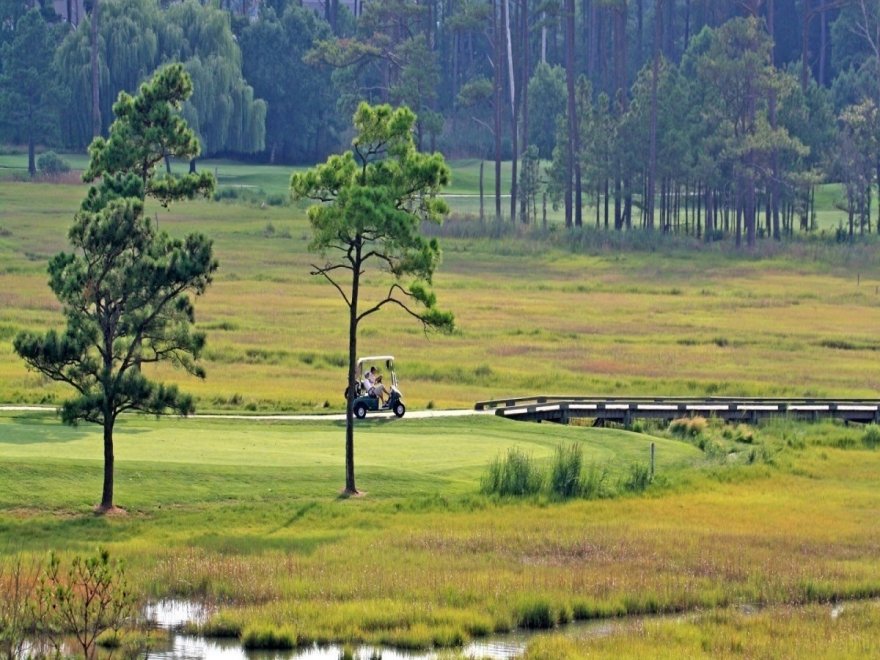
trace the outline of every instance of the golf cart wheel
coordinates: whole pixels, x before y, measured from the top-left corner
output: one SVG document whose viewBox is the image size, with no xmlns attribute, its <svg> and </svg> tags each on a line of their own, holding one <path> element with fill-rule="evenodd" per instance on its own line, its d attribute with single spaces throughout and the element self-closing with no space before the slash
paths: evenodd
<svg viewBox="0 0 880 660">
<path fill-rule="evenodd" d="M 393 406 L 393 411 L 396 417 L 400 418 L 404 416 L 406 409 L 403 403 L 399 402 Z"/>
<path fill-rule="evenodd" d="M 354 413 L 355 417 L 359 419 L 363 419 L 366 417 L 367 411 L 366 405 L 362 403 L 357 403 L 354 408 Z"/>
</svg>

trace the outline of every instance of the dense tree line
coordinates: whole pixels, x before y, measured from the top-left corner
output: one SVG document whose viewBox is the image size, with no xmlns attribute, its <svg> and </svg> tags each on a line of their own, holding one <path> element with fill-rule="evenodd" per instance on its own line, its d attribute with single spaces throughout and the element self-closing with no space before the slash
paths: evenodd
<svg viewBox="0 0 880 660">
<path fill-rule="evenodd" d="M 232 153 L 272 162 L 315 162 L 340 145 L 348 118 L 361 101 L 409 106 L 416 114 L 415 137 L 418 148 L 495 161 L 495 216 L 534 223 L 547 202 L 564 205 L 566 224 L 688 232 L 710 239 L 726 232 L 751 245 L 760 235 L 779 237 L 811 224 L 814 184 L 830 178 L 844 183 L 840 207 L 849 214 L 848 234 L 876 229 L 880 219 L 874 193 L 880 182 L 880 4 L 873 0 L 363 0 L 220 2 L 149 0 L 87 0 L 85 16 L 74 26 L 35 0 L 0 0 L 2 138 L 11 141 L 80 147 L 106 128 L 119 90 L 132 90 L 162 62 L 181 61 L 194 80 L 194 94 L 183 110 L 208 155 Z M 501 161 L 513 162 L 511 189 L 501 189 Z M 596 218 L 584 218 L 584 208 L 596 208 Z"/>
</svg>

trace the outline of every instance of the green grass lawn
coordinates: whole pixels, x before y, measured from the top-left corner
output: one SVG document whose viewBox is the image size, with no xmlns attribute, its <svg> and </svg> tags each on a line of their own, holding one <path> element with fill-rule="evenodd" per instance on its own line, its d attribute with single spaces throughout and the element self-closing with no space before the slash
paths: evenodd
<svg viewBox="0 0 880 660">
<path fill-rule="evenodd" d="M 275 204 L 289 202 L 290 174 L 307 168 L 302 166 L 249 164 L 223 159 L 200 159 L 197 167 L 215 173 L 220 194 L 235 194 L 258 201 L 270 199 Z M 456 215 L 479 217 L 480 162 L 477 158 L 448 161 L 452 171 L 452 183 L 446 190 L 450 207 Z M 823 184 L 816 188 L 816 223 L 821 230 L 830 231 L 847 222 L 847 214 L 837 207 L 843 202 L 843 192 L 840 184 Z M 0 154 L 0 180 L 27 176 L 27 157 L 25 153 Z M 495 170 L 493 161 L 485 160 L 483 166 L 484 211 L 487 218 L 494 217 Z M 504 161 L 501 172 L 502 214 L 509 215 L 509 199 L 511 168 L 510 162 Z M 84 153 L 63 153 L 63 157 L 74 171 L 71 178 L 87 167 L 89 157 Z M 585 190 L 583 216 L 585 225 L 594 226 L 596 217 L 595 201 Z M 546 210 L 548 222 L 552 225 L 563 225 L 565 210 L 552 208 L 552 202 L 548 201 Z M 171 168 L 176 172 L 186 172 L 189 166 L 187 162 L 174 161 Z M 541 200 L 538 200 L 537 223 L 542 220 Z"/>
<path fill-rule="evenodd" d="M 344 470 L 344 422 L 297 422 L 221 420 L 122 418 L 115 432 L 116 458 L 119 464 L 118 498 L 134 511 L 170 505 L 195 505 L 254 498 L 287 506 L 292 500 L 328 496 Z M 632 463 L 648 461 L 650 441 L 644 435 L 616 430 L 511 423 L 498 417 L 410 420 L 369 420 L 358 424 L 357 445 L 358 471 L 373 500 L 473 494 L 487 465 L 507 448 L 517 447 L 542 463 L 549 463 L 558 445 L 575 442 L 584 448 L 584 461 L 608 466 L 615 477 Z M 68 428 L 52 415 L 27 413 L 0 415 L 0 449 L 6 486 L 0 496 L 0 507 L 10 509 L 28 500 L 41 510 L 86 512 L 100 487 L 102 438 L 100 427 L 89 425 Z M 658 469 L 670 469 L 694 462 L 702 454 L 689 444 L 674 440 L 658 440 Z M 33 470 L 35 479 L 50 481 L 40 490 L 19 472 Z M 236 480 L 234 473 L 247 474 L 247 481 Z"/>
</svg>

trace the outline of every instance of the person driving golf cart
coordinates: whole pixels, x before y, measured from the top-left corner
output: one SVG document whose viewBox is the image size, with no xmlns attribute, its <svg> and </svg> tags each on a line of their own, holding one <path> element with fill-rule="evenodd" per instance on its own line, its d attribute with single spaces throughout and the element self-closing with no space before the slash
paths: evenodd
<svg viewBox="0 0 880 660">
<path fill-rule="evenodd" d="M 391 391 L 385 387 L 382 381 L 382 375 L 380 374 L 375 377 L 375 381 L 373 385 L 368 391 L 369 395 L 379 399 L 380 405 L 386 408 Z"/>
<path fill-rule="evenodd" d="M 378 376 L 377 367 L 373 366 L 365 372 L 362 380 L 360 383 L 360 395 L 370 395 Z"/>
<path fill-rule="evenodd" d="M 356 365 L 355 380 L 358 393 L 352 404 L 352 410 L 356 418 L 362 419 L 366 416 L 368 411 L 390 410 L 397 417 L 402 417 L 406 410 L 399 387 L 393 356 L 386 355 L 360 358 Z M 387 384 L 383 380 L 383 375 L 375 364 L 385 366 L 385 375 L 390 379 Z"/>
</svg>

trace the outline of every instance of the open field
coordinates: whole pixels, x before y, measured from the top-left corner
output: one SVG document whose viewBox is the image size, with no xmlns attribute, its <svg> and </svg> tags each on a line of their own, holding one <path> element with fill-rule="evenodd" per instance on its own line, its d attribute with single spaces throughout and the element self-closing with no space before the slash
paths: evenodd
<svg viewBox="0 0 880 660">
<path fill-rule="evenodd" d="M 199 167 L 214 172 L 218 182 L 218 190 L 223 194 L 235 194 L 279 203 L 288 199 L 290 176 L 293 172 L 304 170 L 305 166 L 278 166 L 247 164 L 222 159 L 199 160 Z M 446 191 L 450 207 L 455 214 L 478 217 L 480 212 L 479 193 L 479 177 L 480 161 L 476 159 L 464 159 L 450 162 L 453 174 L 452 183 Z M 827 184 L 816 187 L 816 222 L 819 229 L 833 232 L 838 226 L 847 224 L 847 214 L 836 207 L 843 201 L 843 190 L 839 184 Z M 0 154 L 0 180 L 27 177 L 27 160 L 25 154 Z M 494 161 L 483 161 L 484 211 L 487 217 L 494 217 Z M 503 162 L 501 175 L 502 211 L 504 216 L 509 215 L 510 163 Z M 585 190 L 583 217 L 585 226 L 596 226 L 595 199 Z M 73 170 L 84 171 L 88 161 L 87 154 L 74 154 L 61 154 Z M 561 225 L 565 222 L 563 208 L 554 209 L 548 199 L 546 212 L 549 224 Z M 187 163 L 173 162 L 173 171 L 184 172 L 188 167 Z M 542 204 L 539 198 L 537 205 L 538 223 L 542 218 Z"/>
<path fill-rule="evenodd" d="M 880 317 L 880 266 L 873 246 L 799 242 L 784 249 L 770 245 L 762 255 L 736 255 L 716 246 L 690 250 L 669 242 L 662 251 L 618 250 L 587 241 L 583 248 L 564 249 L 539 237 L 459 238 L 443 237 L 444 261 L 434 281 L 440 305 L 455 312 L 459 330 L 454 336 L 427 336 L 404 315 L 388 312 L 373 316 L 361 332 L 361 354 L 396 354 L 409 408 L 470 406 L 477 399 L 532 393 L 698 395 L 703 394 L 871 397 L 880 389 L 876 331 Z M 340 410 L 346 343 L 344 308 L 331 287 L 308 273 L 321 258 L 308 252 L 309 231 L 302 208 L 233 203 L 196 202 L 148 210 L 162 228 L 178 235 L 196 229 L 213 237 L 221 266 L 214 284 L 196 306 L 199 325 L 209 333 L 203 383 L 163 369 L 160 374 L 196 394 L 199 409 L 298 410 Z M 59 402 L 65 390 L 28 373 L 12 352 L 12 337 L 21 330 L 61 324 L 59 306 L 46 285 L 46 260 L 66 247 L 66 229 L 84 191 L 82 186 L 3 182 L 0 193 L 0 402 Z M 368 273 L 368 288 L 378 294 L 385 277 Z"/>
</svg>

